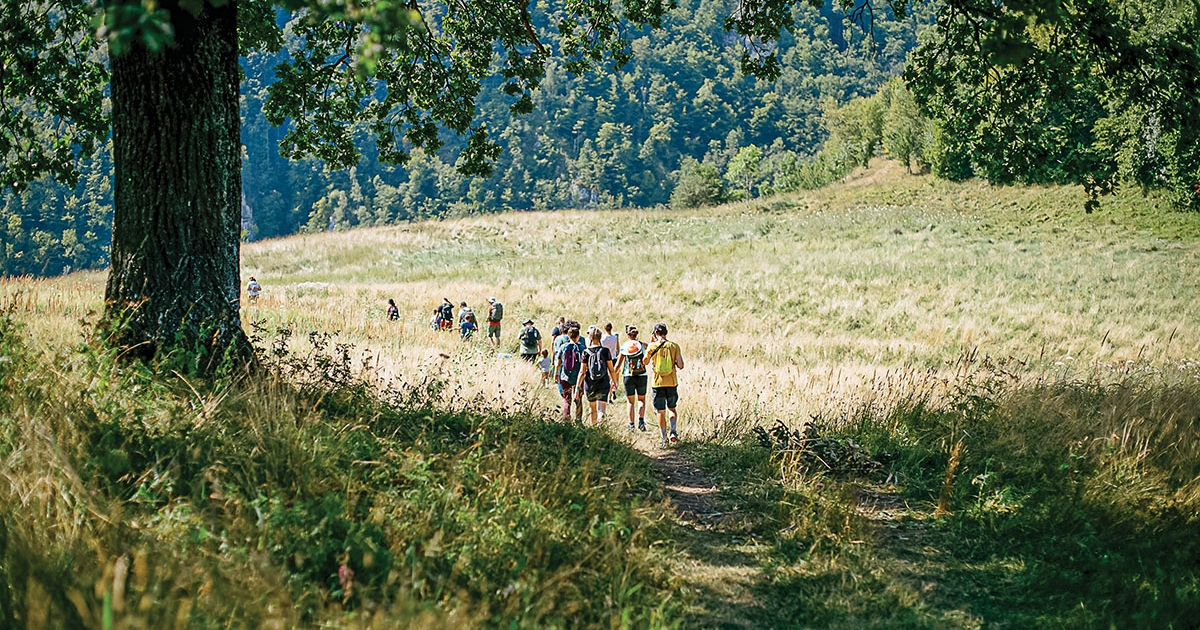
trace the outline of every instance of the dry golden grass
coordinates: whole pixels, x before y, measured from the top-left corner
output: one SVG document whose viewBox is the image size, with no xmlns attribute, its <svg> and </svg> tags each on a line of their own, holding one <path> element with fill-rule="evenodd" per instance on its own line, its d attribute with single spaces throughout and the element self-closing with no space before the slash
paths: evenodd
<svg viewBox="0 0 1200 630">
<path fill-rule="evenodd" d="M 243 277 L 256 276 L 265 288 L 264 298 L 243 310 L 246 321 L 260 321 L 269 332 L 289 326 L 297 343 L 309 332 L 328 332 L 370 354 L 382 376 L 412 383 L 434 373 L 450 378 L 457 397 L 482 397 L 502 406 L 535 403 L 549 410 L 558 402 L 550 390 L 536 390 L 537 373 L 517 360 L 488 353 L 482 335 L 471 344 L 428 330 L 429 315 L 444 296 L 483 312 L 490 294 L 506 304 L 503 353 L 514 354 L 519 321 L 531 316 L 546 336 L 558 314 L 589 324 L 637 325 L 646 332 L 656 320 L 667 322 L 687 361 L 681 386 L 683 427 L 708 432 L 725 418 L 803 417 L 819 412 L 830 395 L 909 370 L 939 369 L 967 351 L 1027 361 L 1029 370 L 1135 359 L 1170 360 L 1200 356 L 1200 317 L 1192 303 L 1200 295 L 1198 217 L 1155 210 L 1153 201 L 1126 196 L 1111 200 L 1096 215 L 1085 215 L 1076 188 L 995 188 L 979 183 L 958 184 L 910 176 L 884 162 L 838 186 L 801 194 L 693 211 L 664 210 L 520 213 L 295 237 L 248 244 L 243 247 Z M 4 280 L 2 291 L 28 318 L 32 336 L 51 346 L 72 342 L 80 319 L 101 308 L 103 274 L 75 274 L 64 278 Z M 403 315 L 399 323 L 383 322 L 384 304 L 395 297 Z"/>
<path fill-rule="evenodd" d="M 121 363 L 99 378 L 91 370 L 107 359 L 92 352 L 48 352 L 77 343 L 102 307 L 104 273 L 0 281 L 0 297 L 29 339 L 8 347 L 47 350 L 11 387 L 10 451 L 0 473 L 11 514 L 34 515 L 10 530 L 29 558 L 90 557 L 28 581 L 31 627 L 50 626 L 48 584 L 92 620 L 122 570 L 176 585 L 147 612 L 145 627 L 176 627 L 227 600 L 262 627 L 299 626 L 301 596 L 320 599 L 318 618 L 330 628 L 368 623 L 323 600 L 324 585 L 287 590 L 272 565 L 244 562 L 243 548 L 197 557 L 192 536 L 218 511 L 243 533 L 261 536 L 250 505 L 205 489 L 188 494 L 142 484 L 173 499 L 160 508 L 89 489 L 100 467 L 121 464 L 87 431 L 102 426 L 153 442 L 154 455 L 186 427 L 208 433 L 211 453 L 198 454 L 192 434 L 174 456 L 252 492 L 289 487 L 293 500 L 358 487 L 392 506 L 385 540 L 396 553 L 462 522 L 459 549 L 511 550 L 514 559 L 546 548 L 499 544 L 517 516 L 541 524 L 562 494 L 573 487 L 588 506 L 559 505 L 562 526 L 578 532 L 594 511 L 629 521 L 633 539 L 598 538 L 592 579 L 618 598 L 573 590 L 582 563 L 528 586 L 528 601 L 544 607 L 588 602 L 594 615 L 645 611 L 649 626 L 676 613 L 649 610 L 650 596 L 606 575 L 632 575 L 667 592 L 660 554 L 676 542 L 654 504 L 613 511 L 647 492 L 644 458 L 598 433 L 486 411 L 555 413 L 557 398 L 515 354 L 518 322 L 531 315 L 545 334 L 559 314 L 590 324 L 668 324 L 688 363 L 681 377 L 683 435 L 724 438 L 687 444 L 763 537 L 736 550 L 749 564 L 733 566 L 701 536 L 690 544 L 703 564 L 666 565 L 714 592 L 713 605 L 735 607 L 763 627 L 794 625 L 810 613 L 812 627 L 964 627 L 983 620 L 1020 625 L 1104 626 L 1131 610 L 1190 620 L 1197 576 L 1186 561 L 1200 492 L 1196 422 L 1200 318 L 1192 303 L 1200 288 L 1200 216 L 1169 213 L 1131 195 L 1112 198 L 1098 215 L 1084 215 L 1078 190 L 1056 188 L 997 188 L 911 177 L 886 164 L 822 191 L 703 210 L 522 213 L 283 239 L 245 245 L 243 277 L 256 276 L 267 290 L 242 316 L 267 350 L 285 335 L 297 354 L 310 349 L 310 335 L 352 345 L 354 361 L 379 377 L 374 387 L 421 388 L 460 419 L 417 417 L 429 411 L 356 399 L 357 384 L 308 398 L 270 378 L 232 395 L 196 390 L 178 374 L 148 380 Z M 917 501 L 945 484 L 941 509 L 954 524 L 933 533 L 920 514 L 907 524 L 914 537 L 874 540 L 857 518 L 857 491 L 761 448 L 745 430 L 780 418 L 792 425 L 818 414 L 872 449 L 897 454 L 892 471 Z M 506 303 L 504 346 L 498 356 L 480 335 L 470 344 L 428 329 L 429 314 L 444 296 L 483 311 L 490 294 Z M 432 595 L 400 593 L 390 621 L 417 619 L 423 627 L 478 626 L 494 602 L 488 596 L 448 603 Z M 442 441 L 421 437 L 468 423 L 517 431 L 479 461 L 453 450 L 424 452 Z M 109 543 L 124 512 L 141 515 L 154 556 Z M 991 548 L 986 587 L 963 579 L 963 558 L 976 558 Z M 336 463 L 353 456 L 352 464 L 395 465 L 386 476 L 361 475 Z M 436 553 L 424 552 L 411 576 L 440 575 Z M 612 471 L 634 471 L 630 495 L 609 490 Z M 1124 588 L 1143 563 L 1157 571 L 1146 587 Z M 503 573 L 506 564 L 481 557 L 460 567 Z M 383 321 L 389 296 L 401 305 L 401 322 Z M 391 494 L 396 479 L 430 494 Z M 361 460 L 356 448 L 377 442 L 387 446 Z M 1175 595 L 1147 603 L 1138 599 L 1144 590 Z M 769 607 L 746 607 L 750 587 Z M 616 405 L 609 425 L 621 423 L 627 409 Z M 927 590 L 926 579 L 962 590 Z M 1009 546 L 1014 531 L 1029 544 Z"/>
</svg>

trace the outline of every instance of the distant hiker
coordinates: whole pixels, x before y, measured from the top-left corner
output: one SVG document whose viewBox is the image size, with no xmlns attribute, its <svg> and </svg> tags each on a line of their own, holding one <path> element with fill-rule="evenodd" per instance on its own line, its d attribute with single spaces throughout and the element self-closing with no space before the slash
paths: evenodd
<svg viewBox="0 0 1200 630">
<path fill-rule="evenodd" d="M 247 286 L 248 302 L 253 304 L 256 303 L 259 296 L 262 290 L 261 286 L 254 277 L 251 277 Z"/>
<path fill-rule="evenodd" d="M 540 358 L 537 363 L 538 367 L 541 372 L 541 386 L 544 387 L 548 386 L 551 365 L 552 361 L 549 355 L 549 351 L 546 349 L 542 349 L 540 353 Z"/>
<path fill-rule="evenodd" d="M 469 341 L 473 336 L 473 334 L 478 328 L 474 321 L 465 318 L 459 325 L 460 331 L 460 337 L 462 341 Z"/>
<path fill-rule="evenodd" d="M 625 394 L 627 398 L 629 409 L 629 429 L 633 429 L 635 425 L 635 410 L 636 416 L 637 428 L 642 431 L 646 430 L 644 418 L 645 413 L 648 378 L 645 361 L 646 344 L 637 339 L 639 332 L 635 326 L 626 326 L 627 341 L 621 345 L 616 370 L 622 375 Z"/>
<path fill-rule="evenodd" d="M 498 348 L 500 343 L 501 326 L 501 322 L 503 315 L 503 305 L 494 297 L 489 297 L 488 301 L 490 305 L 488 311 L 488 329 L 487 336 L 494 348 Z"/>
<path fill-rule="evenodd" d="M 678 401 L 677 384 L 677 371 L 685 366 L 679 345 L 667 339 L 667 326 L 663 323 L 659 323 L 654 326 L 652 340 L 648 346 L 646 360 L 653 372 L 652 389 L 652 403 L 656 412 L 662 437 L 663 445 L 678 443 L 676 406 Z M 670 422 L 670 430 L 668 435 L 667 422 L 668 414 Z"/>
<path fill-rule="evenodd" d="M 448 298 L 444 298 L 442 303 L 439 308 L 439 328 L 442 330 L 449 330 L 453 325 L 454 320 L 453 305 L 452 303 Z"/>
<path fill-rule="evenodd" d="M 461 325 L 465 321 L 469 320 L 477 326 L 478 324 L 474 311 L 469 307 L 464 300 L 460 305 L 460 309 L 458 317 L 458 324 Z"/>
<path fill-rule="evenodd" d="M 596 427 L 604 418 L 609 397 L 615 387 L 616 377 L 612 362 L 612 356 L 607 348 L 601 345 L 602 334 L 600 329 L 593 327 L 590 331 L 588 345 L 584 353 L 584 365 L 577 384 L 584 389 L 589 403 L 591 424 Z"/>
<path fill-rule="evenodd" d="M 432 316 L 430 322 L 430 328 L 433 330 L 440 330 L 441 314 L 441 308 L 434 308 Z"/>
<path fill-rule="evenodd" d="M 535 362 L 539 353 L 542 351 L 542 337 L 540 331 L 535 327 L 532 319 L 528 319 L 523 322 L 523 327 L 519 336 L 520 342 L 520 354 L 522 358 L 531 363 Z"/>
<path fill-rule="evenodd" d="M 560 335 L 565 333 L 565 321 L 566 321 L 565 317 L 559 316 L 553 328 L 551 333 L 551 337 L 552 341 L 556 339 Z"/>
<path fill-rule="evenodd" d="M 611 322 L 607 322 L 603 328 L 605 332 L 601 340 L 601 345 L 608 349 L 611 357 L 614 361 L 617 359 L 619 351 L 619 336 L 612 333 L 613 325 Z M 610 397 L 609 402 L 615 402 L 615 389 Z"/>
<path fill-rule="evenodd" d="M 562 414 L 564 420 L 571 420 L 571 405 L 573 398 L 576 402 L 576 417 L 580 417 L 582 412 L 581 397 L 582 392 L 577 390 L 576 385 L 579 379 L 585 346 L 579 338 L 580 334 L 578 325 L 567 328 L 567 333 L 561 337 L 566 340 L 555 350 L 554 372 L 562 399 Z"/>
<path fill-rule="evenodd" d="M 399 312 L 393 298 L 389 298 L 388 301 L 387 312 L 386 316 L 388 321 L 395 321 L 399 320 Z"/>
</svg>

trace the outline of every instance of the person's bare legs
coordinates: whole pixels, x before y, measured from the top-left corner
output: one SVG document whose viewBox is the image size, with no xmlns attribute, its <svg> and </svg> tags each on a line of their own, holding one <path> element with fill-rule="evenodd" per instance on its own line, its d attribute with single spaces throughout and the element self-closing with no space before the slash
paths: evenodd
<svg viewBox="0 0 1200 630">
<path fill-rule="evenodd" d="M 636 396 L 632 395 L 627 396 L 628 406 L 629 424 L 631 428 L 635 425 L 635 415 L 638 410 L 636 409 L 637 405 L 635 404 Z"/>
<path fill-rule="evenodd" d="M 598 424 L 604 421 L 606 415 L 607 401 L 602 400 L 595 402 L 595 410 L 598 414 L 598 417 L 594 416 L 594 424 Z"/>
</svg>

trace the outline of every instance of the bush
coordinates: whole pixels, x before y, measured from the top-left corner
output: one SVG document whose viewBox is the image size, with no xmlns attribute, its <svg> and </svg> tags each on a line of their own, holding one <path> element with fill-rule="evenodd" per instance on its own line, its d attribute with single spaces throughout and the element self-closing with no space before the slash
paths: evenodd
<svg viewBox="0 0 1200 630">
<path fill-rule="evenodd" d="M 670 199 L 671 206 L 675 208 L 692 208 L 723 203 L 727 198 L 727 193 L 724 182 L 717 168 L 711 164 L 699 162 L 692 158 L 685 158 L 681 163 L 678 177 L 678 181 Z"/>
</svg>

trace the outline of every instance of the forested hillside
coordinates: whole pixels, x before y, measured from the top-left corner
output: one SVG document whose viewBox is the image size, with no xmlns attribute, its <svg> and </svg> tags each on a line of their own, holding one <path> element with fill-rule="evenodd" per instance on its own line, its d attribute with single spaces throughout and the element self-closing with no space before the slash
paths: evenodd
<svg viewBox="0 0 1200 630">
<path fill-rule="evenodd" d="M 643 206 L 668 203 L 683 170 L 701 185 L 725 186 L 729 175 L 751 192 L 789 187 L 775 180 L 821 148 L 837 105 L 876 93 L 889 78 L 898 75 L 921 27 L 932 20 L 933 10 L 926 5 L 901 21 L 878 15 L 869 38 L 861 24 L 834 8 L 797 7 L 798 29 L 778 41 L 784 73 L 772 83 L 744 76 L 739 70 L 740 43 L 721 26 L 729 8 L 726 0 L 683 0 L 665 21 L 663 29 L 631 37 L 631 60 L 620 73 L 574 76 L 552 59 L 530 115 L 513 117 L 498 78 L 479 98 L 480 118 L 505 147 L 490 178 L 466 177 L 456 173 L 452 159 L 460 147 L 451 142 L 436 156 L 416 151 L 406 167 L 379 164 L 363 132 L 359 144 L 365 155 L 356 168 L 334 172 L 317 160 L 290 161 L 280 156 L 278 144 L 286 128 L 269 125 L 263 109 L 274 68 L 287 54 L 254 53 L 243 60 L 244 227 L 246 239 L 257 239 L 294 233 L 390 224 L 416 219 L 518 209 Z M 0 273 L 50 275 L 106 265 L 111 234 L 111 161 L 105 148 L 82 167 L 83 176 L 73 189 L 45 178 L 17 192 L 5 191 L 0 209 Z M 537 2 L 534 18 L 541 42 L 557 51 L 556 1 Z M 747 147 L 753 147 L 732 170 L 729 162 Z M 291 34 L 288 47 L 300 45 Z"/>
</svg>

